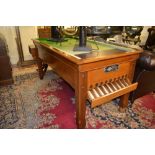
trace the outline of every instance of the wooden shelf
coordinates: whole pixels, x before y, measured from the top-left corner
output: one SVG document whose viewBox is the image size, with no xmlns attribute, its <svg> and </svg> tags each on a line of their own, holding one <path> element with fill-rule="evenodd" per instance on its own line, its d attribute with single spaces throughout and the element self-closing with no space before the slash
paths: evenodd
<svg viewBox="0 0 155 155">
<path fill-rule="evenodd" d="M 138 83 L 131 84 L 131 82 L 127 78 L 125 79 L 119 79 L 112 82 L 106 83 L 99 85 L 94 88 L 90 89 L 88 92 L 88 99 L 91 103 L 91 106 L 92 108 L 98 106 L 107 102 L 113 99 L 114 98 L 121 96 L 130 92 L 136 89 L 138 84 Z"/>
</svg>

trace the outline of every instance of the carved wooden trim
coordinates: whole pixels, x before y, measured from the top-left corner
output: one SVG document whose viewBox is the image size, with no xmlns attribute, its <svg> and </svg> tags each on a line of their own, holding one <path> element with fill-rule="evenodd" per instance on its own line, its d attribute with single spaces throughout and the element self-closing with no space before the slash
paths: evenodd
<svg viewBox="0 0 155 155">
<path fill-rule="evenodd" d="M 17 26 L 15 27 L 16 33 L 16 37 L 17 35 L 16 40 L 17 46 L 19 58 L 19 60 L 17 64 L 17 65 L 22 67 L 23 66 L 31 65 L 34 64 L 34 60 L 24 60 L 23 47 L 22 46 L 21 37 L 20 33 L 19 26 Z"/>
</svg>

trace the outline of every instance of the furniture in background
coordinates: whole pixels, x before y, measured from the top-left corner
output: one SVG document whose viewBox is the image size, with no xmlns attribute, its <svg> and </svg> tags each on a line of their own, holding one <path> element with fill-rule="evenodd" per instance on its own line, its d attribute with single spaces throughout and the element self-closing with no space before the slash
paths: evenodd
<svg viewBox="0 0 155 155">
<path fill-rule="evenodd" d="M 155 28 L 153 27 L 148 29 L 149 34 L 145 44 L 143 48 L 144 48 L 144 52 L 142 53 L 141 53 L 140 57 L 137 62 L 135 70 L 134 78 L 134 82 L 138 82 L 138 86 L 136 90 L 132 92 L 130 98 L 132 102 L 136 99 L 145 95 L 151 92 L 155 91 Z"/>
<path fill-rule="evenodd" d="M 150 28 L 149 27 L 148 32 L 149 34 L 145 44 L 143 48 L 146 50 L 151 50 L 149 51 L 155 52 L 155 26 L 154 26 Z"/>
<path fill-rule="evenodd" d="M 83 51 L 77 52 L 72 50 L 77 42 L 77 40 L 73 38 L 66 38 L 69 40 L 60 44 L 60 43 L 50 41 L 47 39 L 37 39 L 33 40 L 36 48 L 30 46 L 31 53 L 36 62 L 37 62 L 40 79 L 43 79 L 45 73 L 47 68 L 47 64 L 51 66 L 54 71 L 59 75 L 75 89 L 76 107 L 76 122 L 78 128 L 85 128 L 85 124 L 86 100 L 89 100 L 92 108 L 106 103 L 111 100 L 115 98 L 120 96 L 120 110 L 127 108 L 129 93 L 137 88 L 137 83 L 132 83 L 136 61 L 142 51 L 141 50 L 133 49 L 128 47 L 124 47 L 117 45 L 113 45 L 105 43 L 98 43 L 91 41 L 87 41 L 95 50 L 85 52 Z M 98 48 L 95 47 L 98 46 Z"/>
<path fill-rule="evenodd" d="M 38 28 L 38 34 L 39 38 L 51 38 L 51 27 L 46 26 L 43 28 Z"/>
<path fill-rule="evenodd" d="M 3 35 L 0 34 L 0 86 L 3 86 L 8 85 L 13 83 L 12 72 L 12 70 L 9 56 L 8 55 L 8 49 L 5 38 L 4 39 Z"/>
<path fill-rule="evenodd" d="M 122 34 L 122 39 L 124 43 L 131 44 L 135 44 L 140 43 L 140 39 L 141 31 L 143 30 L 143 26 L 125 26 L 124 28 L 124 32 Z"/>
<path fill-rule="evenodd" d="M 145 95 L 151 92 L 155 91 L 155 53 L 154 53 L 150 51 L 144 51 L 140 56 L 140 57 L 137 62 L 135 71 L 134 78 L 133 82 L 138 82 L 138 86 L 136 90 L 132 92 L 130 98 L 132 103 L 135 99 L 136 99 Z"/>
<path fill-rule="evenodd" d="M 87 35 L 90 36 L 97 36 L 103 39 L 104 42 L 105 40 L 106 42 L 107 38 L 112 38 L 117 35 L 121 35 L 123 31 L 123 26 L 90 26 L 88 27 L 87 28 Z"/>
</svg>

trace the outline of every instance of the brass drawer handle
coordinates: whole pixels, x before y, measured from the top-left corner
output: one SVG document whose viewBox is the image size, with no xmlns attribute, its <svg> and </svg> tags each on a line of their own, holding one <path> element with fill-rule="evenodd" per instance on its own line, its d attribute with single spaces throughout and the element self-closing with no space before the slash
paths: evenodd
<svg viewBox="0 0 155 155">
<path fill-rule="evenodd" d="M 119 65 L 117 64 L 113 64 L 115 65 L 108 66 L 103 69 L 105 73 L 117 71 L 119 69 Z"/>
</svg>

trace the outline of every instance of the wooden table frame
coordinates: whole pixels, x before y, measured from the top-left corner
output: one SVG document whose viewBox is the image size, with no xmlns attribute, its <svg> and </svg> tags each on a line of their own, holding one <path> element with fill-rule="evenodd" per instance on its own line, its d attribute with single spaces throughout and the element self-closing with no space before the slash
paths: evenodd
<svg viewBox="0 0 155 155">
<path fill-rule="evenodd" d="M 87 92 L 88 91 L 91 84 L 87 82 L 92 80 L 87 78 L 89 74 L 92 70 L 97 70 L 109 65 L 114 64 L 130 63 L 128 77 L 131 82 L 133 78 L 136 61 L 138 59 L 139 55 L 142 51 L 133 49 L 133 51 L 131 52 L 126 52 L 118 55 L 116 54 L 104 57 L 96 57 L 98 58 L 80 60 L 75 57 L 74 56 L 65 54 L 64 52 L 47 45 L 39 42 L 38 40 L 33 40 L 35 47 L 36 48 L 30 47 L 29 47 L 32 55 L 38 66 L 39 76 L 42 80 L 49 64 L 55 72 L 59 75 L 74 88 L 75 92 L 76 104 L 76 118 L 77 128 L 85 128 L 86 122 L 85 118 L 86 106 L 86 101 L 88 97 Z M 126 108 L 128 104 L 128 99 L 129 93 L 123 94 L 123 95 L 118 93 L 117 96 L 121 95 L 120 100 L 120 110 Z M 92 78 L 94 77 L 89 77 L 90 78 L 94 79 Z M 111 98 L 108 99 L 111 100 Z"/>
</svg>

